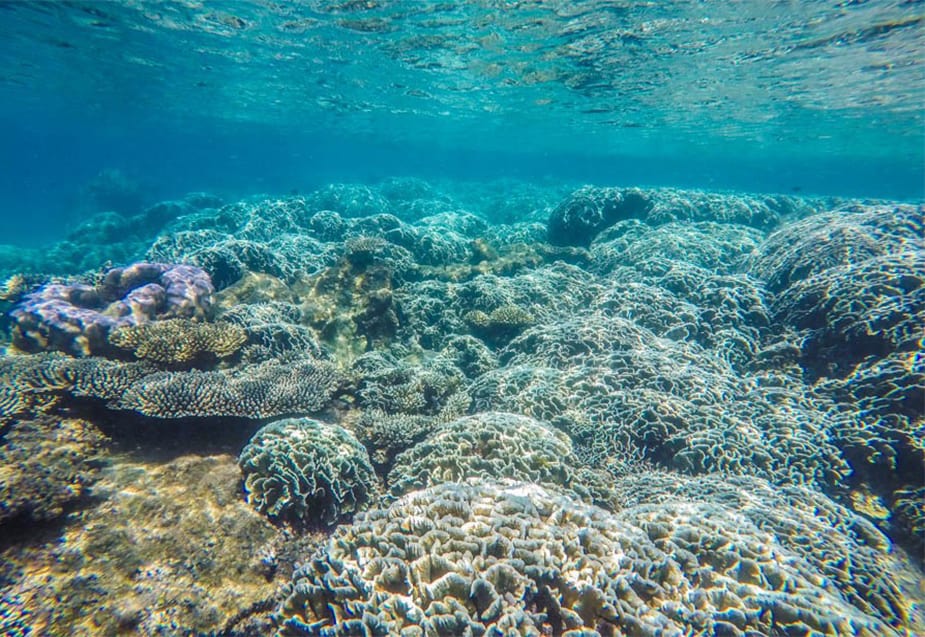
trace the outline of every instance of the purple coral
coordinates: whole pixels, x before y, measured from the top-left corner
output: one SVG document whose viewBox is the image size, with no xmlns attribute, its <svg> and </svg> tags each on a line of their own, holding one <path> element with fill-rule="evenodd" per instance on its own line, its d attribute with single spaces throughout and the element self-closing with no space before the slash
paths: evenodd
<svg viewBox="0 0 925 637">
<path fill-rule="evenodd" d="M 50 283 L 25 296 L 24 300 L 12 311 L 14 344 L 22 350 L 31 351 L 58 350 L 79 356 L 105 353 L 108 349 L 107 336 L 113 328 L 172 318 L 187 318 L 204 319 L 210 312 L 214 288 L 208 274 L 200 268 L 185 265 L 143 262 L 109 270 L 98 285 Z"/>
</svg>

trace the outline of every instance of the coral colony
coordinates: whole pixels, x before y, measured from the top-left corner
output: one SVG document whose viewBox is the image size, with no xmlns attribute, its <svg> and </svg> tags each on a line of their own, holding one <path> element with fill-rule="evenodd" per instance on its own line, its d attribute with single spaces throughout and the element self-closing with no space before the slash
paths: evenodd
<svg viewBox="0 0 925 637">
<path fill-rule="evenodd" d="M 922 207 L 835 199 L 721 194 L 671 189 L 447 186 L 444 190 L 414 179 L 390 179 L 375 186 L 331 185 L 305 196 L 224 202 L 202 193 L 140 211 L 99 214 L 45 253 L 4 254 L 3 304 L 11 341 L 0 363 L 0 533 L 42 523 L 49 537 L 4 546 L 0 632 L 13 635 L 80 634 L 347 636 L 863 635 L 873 637 L 925 634 L 918 566 L 925 532 L 921 328 L 925 321 Z"/>
</svg>

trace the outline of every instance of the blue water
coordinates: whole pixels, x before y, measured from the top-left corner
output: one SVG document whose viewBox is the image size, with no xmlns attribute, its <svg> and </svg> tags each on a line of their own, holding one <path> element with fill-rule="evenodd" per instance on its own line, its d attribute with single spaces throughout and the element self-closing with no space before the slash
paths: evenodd
<svg viewBox="0 0 925 637">
<path fill-rule="evenodd" d="M 540 178 L 612 185 L 663 185 L 751 191 L 920 199 L 925 195 L 925 91 L 923 11 L 920 2 L 741 2 L 729 6 L 696 2 L 432 2 L 170 3 L 138 2 L 10 2 L 0 5 L 0 120 L 5 134 L 0 151 L 0 203 L 5 243 L 34 243 L 60 235 L 63 226 L 83 214 L 80 192 L 100 171 L 115 170 L 144 185 L 148 203 L 197 189 L 229 194 L 302 192 L 332 181 L 371 181 L 394 175 L 463 179 Z"/>
<path fill-rule="evenodd" d="M 547 635 L 813 635 L 867 637 L 925 635 L 925 242 L 925 0 L 504 0 L 0 1 L 0 636 L 64 635 L 249 637 Z"/>
</svg>

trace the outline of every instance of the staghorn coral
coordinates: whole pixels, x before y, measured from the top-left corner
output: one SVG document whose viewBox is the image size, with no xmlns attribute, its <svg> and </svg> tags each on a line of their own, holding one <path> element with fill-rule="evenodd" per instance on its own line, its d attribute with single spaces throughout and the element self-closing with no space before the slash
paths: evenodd
<svg viewBox="0 0 925 637">
<path fill-rule="evenodd" d="M 571 441 L 565 434 L 527 416 L 498 412 L 487 412 L 464 417 L 439 425 L 422 441 L 398 455 L 387 479 L 390 495 L 396 497 L 443 482 L 461 482 L 471 478 L 487 481 L 505 479 L 535 483 L 551 489 L 564 491 L 580 499 L 602 504 L 611 502 L 601 481 L 585 484 L 592 476 L 580 470 L 580 463 L 573 453 Z"/>
<path fill-rule="evenodd" d="M 376 490 L 375 476 L 366 451 L 351 433 L 339 426 L 305 418 L 274 421 L 258 430 L 240 454 L 239 464 L 244 475 L 244 485 L 249 504 L 272 519 L 285 521 L 299 526 L 334 525 L 363 508 Z"/>
<path fill-rule="evenodd" d="M 38 521 L 48 520 L 62 515 L 65 507 L 84 498 L 97 478 L 99 453 L 106 439 L 90 422 L 72 418 L 57 419 L 45 415 L 31 420 L 20 419 L 15 422 L 0 440 L 0 524 L 18 516 Z"/>
<path fill-rule="evenodd" d="M 152 323 L 120 327 L 110 332 L 108 339 L 111 345 L 131 353 L 136 359 L 149 361 L 168 366 L 193 364 L 198 361 L 207 361 L 219 358 L 227 358 L 236 354 L 247 339 L 247 335 L 241 327 L 227 322 L 201 323 L 186 319 L 171 319 Z"/>
<path fill-rule="evenodd" d="M 107 353 L 107 335 L 115 328 L 171 318 L 205 319 L 211 312 L 213 287 L 208 275 L 202 270 L 193 266 L 156 263 L 137 263 L 125 268 L 118 268 L 108 271 L 97 285 L 50 283 L 27 295 L 10 314 L 14 322 L 12 333 L 14 345 L 25 351 L 61 351 L 78 356 Z"/>
<path fill-rule="evenodd" d="M 900 634 L 899 630 L 851 605 L 814 566 L 734 510 L 720 505 L 672 500 L 629 508 L 614 515 L 531 484 L 513 483 L 455 484 L 410 493 L 387 508 L 372 510 L 337 531 L 323 550 L 295 572 L 288 595 L 277 611 L 281 636 L 373 634 L 500 634 L 513 635 L 724 634 L 794 632 L 874 636 Z"/>
</svg>

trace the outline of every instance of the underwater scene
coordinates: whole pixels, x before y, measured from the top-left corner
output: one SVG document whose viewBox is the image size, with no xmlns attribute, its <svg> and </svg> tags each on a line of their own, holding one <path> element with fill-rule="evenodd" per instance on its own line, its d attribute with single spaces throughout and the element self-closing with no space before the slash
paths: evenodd
<svg viewBox="0 0 925 637">
<path fill-rule="evenodd" d="M 925 635 L 925 5 L 919 1 L 481 0 L 21 1 L 0 2 L 0 634 L 9 636 L 792 637 Z"/>
</svg>

